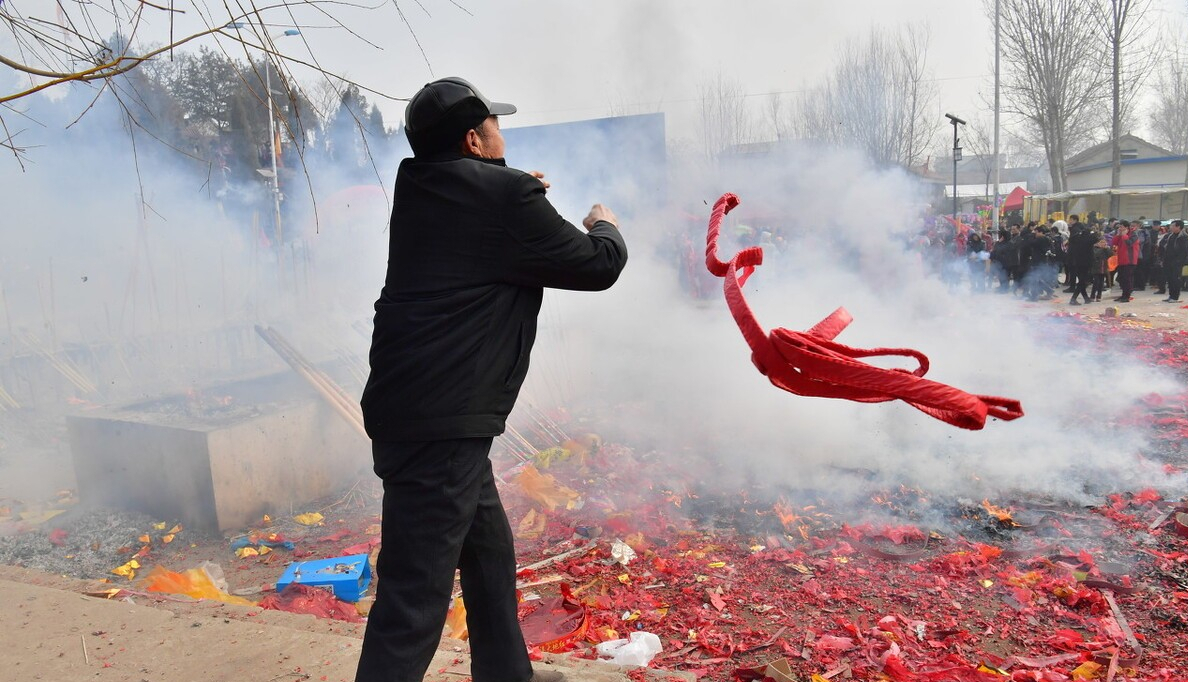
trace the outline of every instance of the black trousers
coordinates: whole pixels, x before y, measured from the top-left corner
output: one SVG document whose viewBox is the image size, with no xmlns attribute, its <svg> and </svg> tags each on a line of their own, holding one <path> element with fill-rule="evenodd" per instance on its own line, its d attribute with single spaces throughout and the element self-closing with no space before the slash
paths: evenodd
<svg viewBox="0 0 1188 682">
<path fill-rule="evenodd" d="M 518 620 L 515 581 L 516 567 L 512 532 L 497 491 L 488 454 L 493 439 L 481 438 L 413 443 L 373 443 L 374 470 L 383 480 L 384 489 L 381 549 L 378 557 L 376 598 L 368 618 L 355 682 L 421 682 L 442 636 L 454 582 L 455 569 L 459 568 L 471 648 L 471 676 L 474 682 L 527 682 L 533 674 Z"/>
<path fill-rule="evenodd" d="M 1182 266 L 1177 264 L 1168 264 L 1163 271 L 1167 281 L 1167 287 L 1168 297 L 1173 300 L 1179 300 L 1182 283 Z"/>
<path fill-rule="evenodd" d="M 1117 276 L 1122 290 L 1121 297 L 1126 298 L 1130 298 L 1134 290 L 1134 279 L 1135 265 L 1119 265 L 1117 269 Z"/>
<path fill-rule="evenodd" d="M 1101 296 L 1104 290 L 1104 285 L 1106 278 L 1106 273 L 1093 273 L 1093 286 L 1090 295 L 1091 299 L 1100 299 Z"/>
<path fill-rule="evenodd" d="M 1075 300 L 1078 295 L 1082 296 L 1087 302 L 1090 298 L 1087 290 L 1089 283 L 1089 274 L 1090 266 L 1079 266 L 1070 267 L 1067 273 L 1067 277 L 1073 284 L 1074 290 L 1072 294 L 1071 300 Z"/>
</svg>

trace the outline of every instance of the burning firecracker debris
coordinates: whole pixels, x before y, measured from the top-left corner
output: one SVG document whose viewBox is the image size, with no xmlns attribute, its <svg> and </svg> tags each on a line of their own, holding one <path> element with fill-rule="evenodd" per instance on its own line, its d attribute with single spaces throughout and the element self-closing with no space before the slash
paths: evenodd
<svg viewBox="0 0 1188 682">
<path fill-rule="evenodd" d="M 1033 496 L 963 499 L 905 485 L 870 492 L 863 500 L 757 482 L 725 493 L 705 482 L 726 479 L 711 461 L 637 449 L 578 432 L 575 418 L 537 411 L 501 442 L 494 455 L 520 558 L 521 613 L 535 652 L 561 651 L 593 660 L 599 644 L 650 632 L 661 644 L 647 665 L 719 681 L 770 678 L 779 682 L 835 680 L 1180 680 L 1188 671 L 1188 510 L 1180 494 L 1149 489 L 1100 491 L 1091 507 Z M 256 603 L 346 620 L 366 614 L 369 599 L 346 605 L 325 592 L 276 594 L 273 585 L 292 561 L 375 553 L 379 545 L 379 487 L 362 485 L 346 497 L 299 513 L 268 516 L 229 539 L 181 528 L 172 521 L 105 512 L 59 514 L 0 540 L 0 561 L 113 582 L 104 598 L 175 599 L 148 586 L 184 594 L 195 569 L 210 560 L 223 566 L 229 587 L 216 589 L 229 600 L 244 596 Z M 1180 445 L 1188 435 L 1188 392 L 1149 396 L 1116 421 L 1149 429 L 1150 443 L 1142 457 L 1170 474 L 1182 472 L 1188 460 Z M 1105 351 L 1122 342 L 1188 380 L 1188 334 L 1142 329 L 1118 321 L 1089 325 L 1068 318 L 1068 331 L 1082 344 Z M 448 632 L 465 636 L 465 600 L 457 591 Z M 5 501 L 10 519 L 18 505 Z"/>
</svg>

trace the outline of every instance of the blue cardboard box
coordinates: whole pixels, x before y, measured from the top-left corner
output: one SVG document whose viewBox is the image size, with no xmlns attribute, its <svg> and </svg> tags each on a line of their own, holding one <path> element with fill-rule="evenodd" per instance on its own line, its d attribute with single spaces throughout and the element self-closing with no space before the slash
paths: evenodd
<svg viewBox="0 0 1188 682">
<path fill-rule="evenodd" d="M 300 584 L 330 587 L 338 599 L 349 602 L 357 602 L 369 586 L 371 574 L 367 553 L 326 559 L 291 563 L 276 584 L 277 593 L 281 591 L 290 584 Z"/>
</svg>

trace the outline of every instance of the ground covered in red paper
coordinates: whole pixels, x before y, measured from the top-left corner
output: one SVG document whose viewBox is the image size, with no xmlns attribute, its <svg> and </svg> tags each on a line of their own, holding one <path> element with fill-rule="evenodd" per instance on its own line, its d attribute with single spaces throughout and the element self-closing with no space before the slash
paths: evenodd
<svg viewBox="0 0 1188 682">
<path fill-rule="evenodd" d="M 807 501 L 768 484 L 750 486 L 732 495 L 702 496 L 702 481 L 715 479 L 714 464 L 637 451 L 620 444 L 605 444 L 560 460 L 555 453 L 521 479 L 506 471 L 505 502 L 518 533 L 522 566 L 547 556 L 577 550 L 558 562 L 521 573 L 527 597 L 553 601 L 560 596 L 584 608 L 589 622 L 581 637 L 550 644 L 591 656 L 591 644 L 643 630 L 660 636 L 664 649 L 652 666 L 691 671 L 710 679 L 755 678 L 897 680 L 1188 680 L 1188 520 L 1181 499 L 1166 499 L 1154 490 L 1107 491 L 1093 507 L 1072 506 L 1047 499 L 960 501 L 909 488 L 880 491 L 867 500 L 868 509 L 833 508 L 828 497 Z M 1188 333 L 1147 329 L 1118 321 L 1087 326 L 1070 318 L 1066 332 L 1080 344 L 1106 352 L 1120 345 L 1188 380 Z M 1188 433 L 1188 394 L 1152 395 L 1119 420 L 1151 428 L 1151 450 L 1134 456 L 1160 461 L 1172 473 L 1186 465 L 1181 445 Z M 924 507 L 951 520 L 944 533 L 920 523 Z M 887 523 L 850 525 L 844 519 L 868 517 L 878 511 Z M 783 669 L 766 667 L 784 658 Z"/>
<path fill-rule="evenodd" d="M 726 479 L 724 458 L 670 453 L 579 435 L 598 428 L 598 414 L 583 421 L 562 414 L 535 414 L 493 456 L 502 480 L 501 491 L 517 536 L 524 623 L 539 648 L 595 657 L 594 645 L 640 630 L 658 635 L 664 648 L 651 667 L 694 672 L 707 679 L 856 680 L 1184 680 L 1188 678 L 1188 523 L 1181 497 L 1151 490 L 1104 490 L 1091 507 L 1037 498 L 968 501 L 906 486 L 876 491 L 861 501 L 832 499 L 826 491 L 788 490 L 770 482 L 754 482 L 725 493 L 708 483 Z M 211 562 L 222 566 L 231 592 L 257 602 L 270 598 L 271 586 L 289 561 L 376 552 L 379 540 L 379 486 L 365 481 L 345 495 L 285 518 L 267 519 L 233 539 L 200 536 L 160 519 L 122 540 L 104 540 L 119 551 L 105 572 L 126 561 L 138 560 L 138 577 L 106 575 L 118 586 L 133 590 L 156 565 L 181 570 Z M 1156 330 L 1117 319 L 1089 323 L 1069 316 L 1050 340 L 1057 348 L 1069 343 L 1108 355 L 1118 348 L 1167 368 L 1187 385 L 1184 393 L 1149 396 L 1117 419 L 1151 430 L 1148 451 L 1135 454 L 1176 473 L 1188 465 L 1188 332 Z M 76 536 L 59 532 L 20 562 L 35 568 L 39 559 L 61 573 L 88 550 Z"/>
</svg>

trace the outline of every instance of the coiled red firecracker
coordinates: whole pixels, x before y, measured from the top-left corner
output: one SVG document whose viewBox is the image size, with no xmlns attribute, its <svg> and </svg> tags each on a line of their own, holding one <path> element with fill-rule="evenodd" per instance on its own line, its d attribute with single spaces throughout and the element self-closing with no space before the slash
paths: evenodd
<svg viewBox="0 0 1188 682">
<path fill-rule="evenodd" d="M 1019 401 L 1008 398 L 970 394 L 948 385 L 923 378 L 929 367 L 928 358 L 921 352 L 910 349 L 888 348 L 858 349 L 833 341 L 854 319 L 841 307 L 805 333 L 776 327 L 769 335 L 759 324 L 742 293 L 742 286 L 764 259 L 761 247 L 746 247 L 726 263 L 717 258 L 717 243 L 723 217 L 740 203 L 737 196 L 727 192 L 714 204 L 707 232 L 706 266 L 711 273 L 724 279 L 724 293 L 730 311 L 752 351 L 752 363 L 777 387 L 801 396 L 836 398 L 869 403 L 901 400 L 935 418 L 961 428 L 980 431 L 989 417 L 1010 421 L 1024 415 Z M 900 356 L 914 359 L 918 364 L 915 370 L 879 368 L 856 359 L 878 356 Z"/>
</svg>

